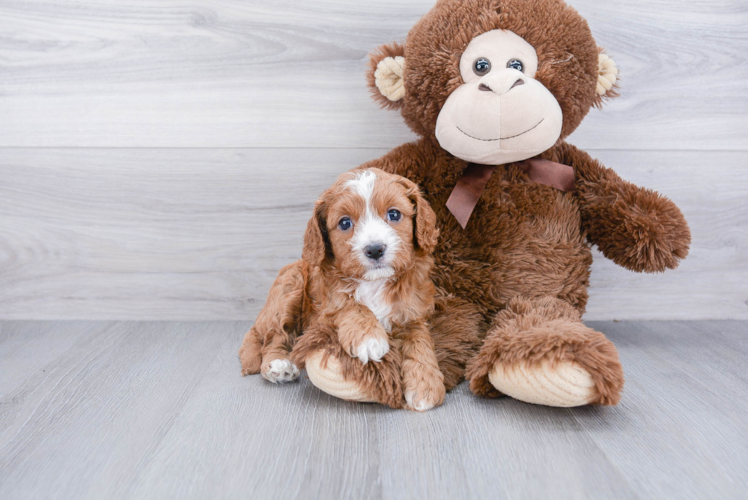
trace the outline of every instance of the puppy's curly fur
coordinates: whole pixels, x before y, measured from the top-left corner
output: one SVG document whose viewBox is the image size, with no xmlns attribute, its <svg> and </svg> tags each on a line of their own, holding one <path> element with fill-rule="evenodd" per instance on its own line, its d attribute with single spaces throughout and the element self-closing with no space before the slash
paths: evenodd
<svg viewBox="0 0 748 500">
<path fill-rule="evenodd" d="M 317 201 L 305 235 L 302 261 L 283 271 L 255 325 L 247 334 L 241 353 L 245 373 L 254 373 L 271 364 L 271 358 L 286 359 L 294 337 L 303 332 L 289 358 L 301 369 L 312 352 L 323 351 L 322 364 L 331 355 L 338 359 L 345 378 L 362 382 L 364 392 L 374 399 L 396 408 L 406 405 L 416 410 L 425 410 L 442 403 L 445 395 L 444 377 L 439 369 L 434 347 L 426 321 L 434 312 L 434 287 L 430 277 L 433 264 L 432 254 L 438 237 L 434 212 L 422 197 L 417 186 L 407 179 L 374 168 L 343 174 Z M 366 246 L 374 242 L 385 248 L 382 255 L 374 259 L 365 255 Z M 290 311 L 289 317 L 278 317 L 276 311 Z M 292 318 L 304 318 L 303 326 Z M 265 377 L 272 380 L 270 374 L 263 371 Z M 293 301 L 295 305 L 289 308 L 288 301 Z"/>
</svg>

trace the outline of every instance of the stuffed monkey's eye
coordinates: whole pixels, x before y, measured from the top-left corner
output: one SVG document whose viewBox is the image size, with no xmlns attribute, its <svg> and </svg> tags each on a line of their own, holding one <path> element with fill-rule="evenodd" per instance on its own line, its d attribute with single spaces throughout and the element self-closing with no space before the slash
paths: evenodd
<svg viewBox="0 0 748 500">
<path fill-rule="evenodd" d="M 339 220 L 338 226 L 340 230 L 345 231 L 349 230 L 352 226 L 353 225 L 352 220 L 348 217 L 344 217 Z"/>
<path fill-rule="evenodd" d="M 389 211 L 388 209 L 387 217 L 389 221 L 396 222 L 400 220 L 402 215 L 401 212 L 396 209 L 390 209 Z"/>
<path fill-rule="evenodd" d="M 517 70 L 521 72 L 523 71 L 523 63 L 516 59 L 512 59 L 514 60 L 510 60 L 507 64 L 507 68 L 509 68 Z"/>
<path fill-rule="evenodd" d="M 491 64 L 489 60 L 482 57 L 477 59 L 474 63 L 473 68 L 474 73 L 479 76 L 484 76 L 489 72 L 491 68 Z"/>
</svg>

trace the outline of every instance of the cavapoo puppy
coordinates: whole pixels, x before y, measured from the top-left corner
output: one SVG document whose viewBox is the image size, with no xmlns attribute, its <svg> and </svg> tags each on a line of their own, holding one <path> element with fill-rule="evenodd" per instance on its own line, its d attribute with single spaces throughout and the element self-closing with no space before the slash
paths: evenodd
<svg viewBox="0 0 748 500">
<path fill-rule="evenodd" d="M 287 382 L 296 378 L 312 353 L 323 353 L 317 363 L 337 362 L 345 378 L 363 381 L 363 389 L 371 398 L 397 408 L 405 406 L 422 412 L 439 405 L 444 400 L 445 388 L 426 320 L 434 310 L 434 286 L 430 278 L 433 261 L 431 256 L 437 241 L 436 216 L 413 181 L 372 168 L 355 170 L 344 174 L 318 199 L 304 238 L 302 265 L 304 284 L 292 283 L 274 287 L 265 307 L 246 336 L 240 352 L 244 374 L 261 372 L 271 382 Z M 272 311 L 289 311 L 288 317 L 276 317 Z M 312 380 L 317 386 L 324 387 L 325 380 Z M 278 280 L 283 280 L 286 275 L 282 270 Z M 301 318 L 301 324 L 295 324 L 294 318 Z"/>
</svg>

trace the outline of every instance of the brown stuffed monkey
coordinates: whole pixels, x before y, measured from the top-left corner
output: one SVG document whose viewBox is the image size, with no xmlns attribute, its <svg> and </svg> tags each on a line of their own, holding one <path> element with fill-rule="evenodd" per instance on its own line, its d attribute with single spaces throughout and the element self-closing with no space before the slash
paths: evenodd
<svg viewBox="0 0 748 500">
<path fill-rule="evenodd" d="M 584 152 L 565 142 L 593 106 L 600 107 L 606 98 L 616 97 L 617 66 L 596 44 L 585 20 L 562 0 L 440 0 L 409 32 L 405 43 L 381 46 L 371 57 L 369 83 L 376 100 L 385 107 L 400 110 L 405 121 L 421 138 L 364 165 L 407 177 L 418 184 L 436 214 L 440 237 L 434 256 L 435 311 L 429 322 L 439 363 L 448 390 L 465 378 L 476 395 L 492 397 L 504 394 L 526 402 L 556 406 L 618 403 L 625 380 L 616 349 L 604 335 L 582 324 L 581 317 L 587 303 L 592 244 L 615 263 L 637 272 L 659 272 L 676 267 L 689 251 L 690 230 L 678 207 L 662 195 L 625 181 Z M 353 365 L 361 362 L 332 344 L 308 346 L 291 361 L 290 352 L 298 335 L 303 335 L 304 297 L 309 264 L 300 261 L 283 269 L 270 292 L 271 299 L 239 351 L 244 374 L 261 372 L 270 381 L 292 380 L 305 362 L 311 381 L 323 390 L 344 399 L 389 402 L 375 391 L 378 371 L 388 371 L 385 361 L 370 364 L 365 381 Z"/>
</svg>

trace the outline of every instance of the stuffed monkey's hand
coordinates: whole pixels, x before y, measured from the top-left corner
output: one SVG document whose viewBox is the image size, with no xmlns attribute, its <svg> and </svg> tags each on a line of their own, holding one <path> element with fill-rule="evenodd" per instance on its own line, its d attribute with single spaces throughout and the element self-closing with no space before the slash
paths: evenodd
<svg viewBox="0 0 748 500">
<path fill-rule="evenodd" d="M 688 253 L 691 237 L 688 225 L 680 210 L 672 201 L 654 191 L 639 187 L 622 179 L 614 172 L 571 145 L 564 144 L 562 161 L 575 167 L 575 193 L 582 217 L 582 225 L 590 242 L 596 245 L 607 258 L 628 269 L 639 272 L 659 272 L 677 267 L 679 263 Z"/>
<path fill-rule="evenodd" d="M 602 253 L 617 264 L 637 272 L 659 272 L 677 267 L 679 263 L 688 253 L 691 237 L 687 222 L 678 208 L 672 201 L 653 191 L 620 181 L 618 192 L 592 195 L 586 194 L 583 221 L 589 240 L 598 246 Z"/>
<path fill-rule="evenodd" d="M 338 336 L 341 345 L 346 352 L 353 357 L 357 357 L 364 365 L 369 361 L 380 362 L 390 349 L 388 335 L 382 326 L 368 309 L 362 308 L 357 308 L 341 315 L 338 327 Z"/>
</svg>

